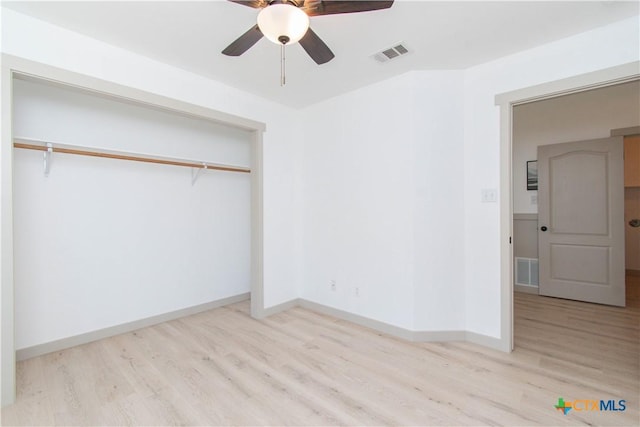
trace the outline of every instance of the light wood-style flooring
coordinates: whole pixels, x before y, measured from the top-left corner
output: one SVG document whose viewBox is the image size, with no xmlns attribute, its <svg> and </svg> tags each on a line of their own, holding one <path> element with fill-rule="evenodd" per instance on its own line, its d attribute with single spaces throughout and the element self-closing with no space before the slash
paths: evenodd
<svg viewBox="0 0 640 427">
<path fill-rule="evenodd" d="M 516 349 L 511 355 L 468 343 L 409 343 L 353 324 L 297 307 L 259 322 L 250 318 L 247 301 L 25 361 L 18 364 L 18 402 L 2 411 L 2 425 L 583 425 L 639 425 L 639 311 L 635 308 L 616 308 L 516 293 Z M 553 407 L 561 396 L 567 401 L 578 399 L 625 399 L 625 412 L 570 412 L 566 416 Z"/>
</svg>

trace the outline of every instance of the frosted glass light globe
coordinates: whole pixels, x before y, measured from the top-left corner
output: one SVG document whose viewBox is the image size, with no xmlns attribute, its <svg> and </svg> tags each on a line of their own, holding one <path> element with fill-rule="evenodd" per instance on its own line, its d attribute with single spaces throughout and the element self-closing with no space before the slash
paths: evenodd
<svg viewBox="0 0 640 427">
<path fill-rule="evenodd" d="M 309 17 L 304 11 L 290 4 L 273 4 L 262 9 L 257 18 L 257 24 L 264 36 L 271 41 L 277 44 L 283 44 L 282 40 L 286 40 L 284 43 L 291 44 L 298 42 L 306 33 L 309 27 Z M 283 39 L 284 36 L 289 40 Z"/>
</svg>

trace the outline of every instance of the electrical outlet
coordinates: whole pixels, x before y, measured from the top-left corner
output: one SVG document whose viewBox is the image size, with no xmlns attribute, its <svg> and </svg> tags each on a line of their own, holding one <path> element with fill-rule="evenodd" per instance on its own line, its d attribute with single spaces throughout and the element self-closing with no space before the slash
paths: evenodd
<svg viewBox="0 0 640 427">
<path fill-rule="evenodd" d="M 331 280 L 330 281 L 330 287 L 332 291 L 336 291 L 337 287 L 336 285 L 336 281 L 337 280 L 333 279 Z"/>
<path fill-rule="evenodd" d="M 531 206 L 532 205 L 537 205 L 538 201 L 538 199 L 537 194 L 532 194 L 530 197 Z"/>
<path fill-rule="evenodd" d="M 357 297 L 361 296 L 360 295 L 359 287 L 355 287 L 355 296 Z"/>
<path fill-rule="evenodd" d="M 482 189 L 481 192 L 481 202 L 484 203 L 488 203 L 497 202 L 497 189 Z"/>
</svg>

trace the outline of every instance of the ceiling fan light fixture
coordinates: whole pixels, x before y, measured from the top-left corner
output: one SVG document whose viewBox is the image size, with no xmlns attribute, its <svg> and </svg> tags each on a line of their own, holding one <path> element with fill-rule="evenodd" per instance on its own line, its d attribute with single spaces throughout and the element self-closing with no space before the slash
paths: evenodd
<svg viewBox="0 0 640 427">
<path fill-rule="evenodd" d="M 292 44 L 298 42 L 306 33 L 309 27 L 309 18 L 307 14 L 297 7 L 286 3 L 281 4 L 273 4 L 262 9 L 257 18 L 257 22 L 258 26 L 265 37 L 274 43 L 279 44 Z"/>
</svg>

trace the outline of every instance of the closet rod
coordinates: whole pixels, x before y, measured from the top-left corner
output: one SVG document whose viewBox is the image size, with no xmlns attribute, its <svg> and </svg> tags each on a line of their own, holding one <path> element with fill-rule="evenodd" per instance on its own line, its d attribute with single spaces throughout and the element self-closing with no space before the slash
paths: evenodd
<svg viewBox="0 0 640 427">
<path fill-rule="evenodd" d="M 148 163 L 188 167 L 192 168 L 209 169 L 234 172 L 251 173 L 250 169 L 245 167 L 225 165 L 179 160 L 164 158 L 147 157 L 125 153 L 85 150 L 71 146 L 58 146 L 54 145 L 51 151 L 61 153 L 113 159 L 134 161 Z M 48 146 L 21 142 L 21 139 L 14 139 L 14 147 L 17 148 L 44 151 L 48 151 Z"/>
</svg>

